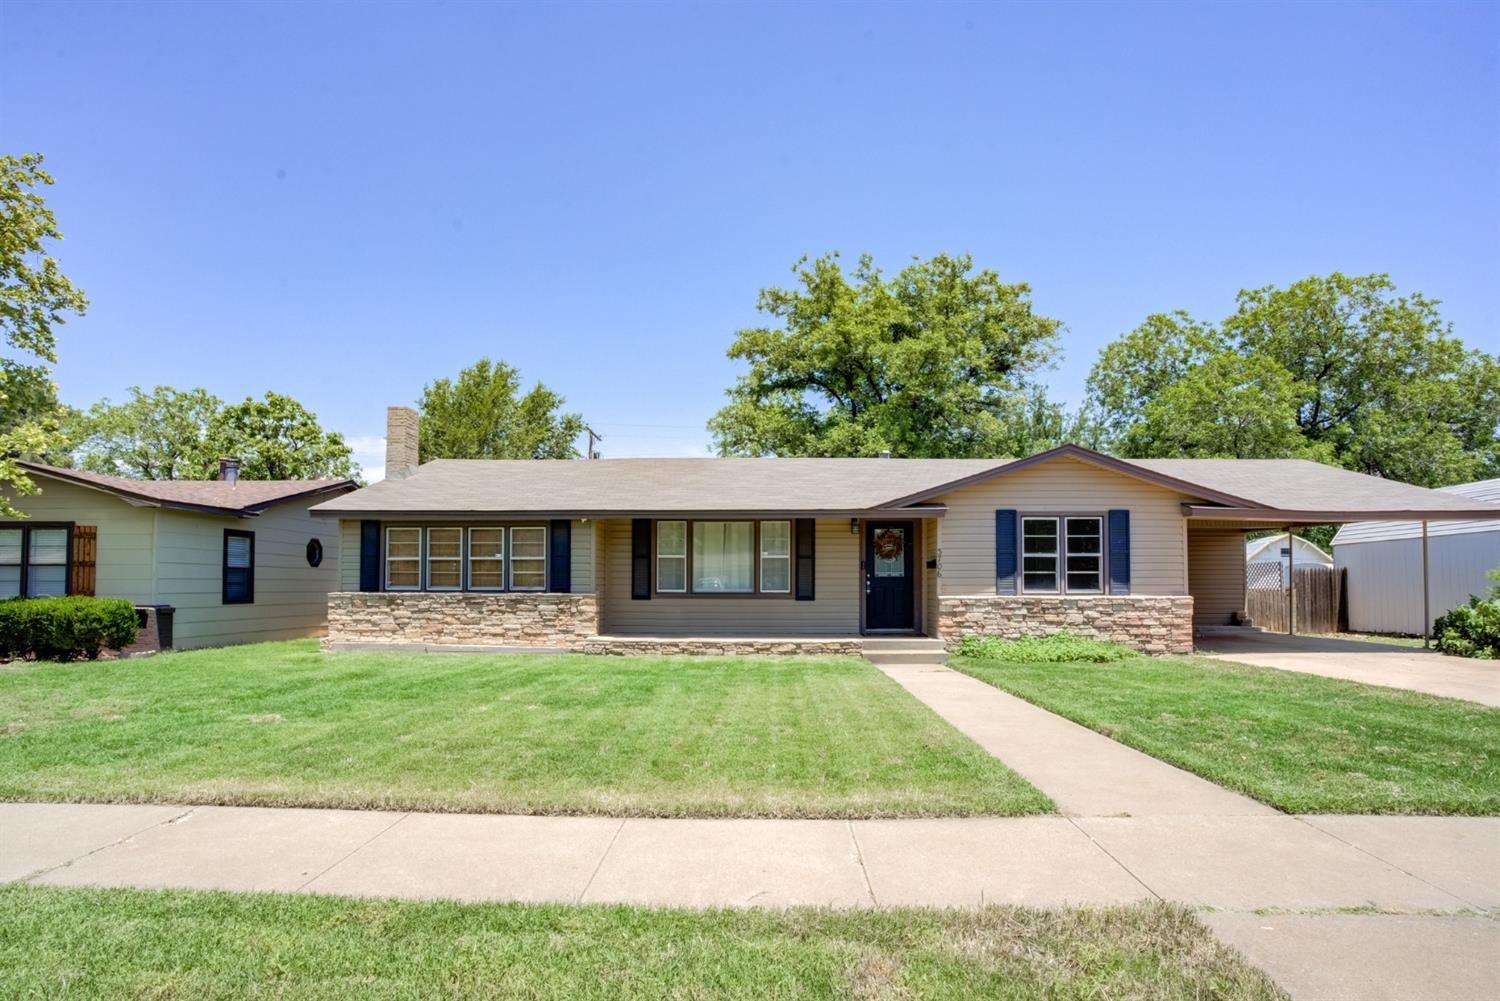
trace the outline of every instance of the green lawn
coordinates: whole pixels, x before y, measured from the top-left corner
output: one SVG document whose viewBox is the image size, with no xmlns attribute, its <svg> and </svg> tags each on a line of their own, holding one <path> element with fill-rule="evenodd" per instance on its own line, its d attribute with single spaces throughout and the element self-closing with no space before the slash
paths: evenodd
<svg viewBox="0 0 1500 1001">
<path fill-rule="evenodd" d="M 856 659 L 686 659 L 319 652 L 313 640 L 168 654 L 146 659 L 71 664 L 21 663 L 0 666 L 0 799 L 298 805 L 484 812 L 596 814 L 623 816 L 767 816 L 832 817 L 1006 815 L 1048 812 L 1050 801 L 864 661 Z"/>
<path fill-rule="evenodd" d="M 285 895 L 126 890 L 66 890 L 15 885 L 0 888 L 0 996 L 100 998 L 617 998 L 839 998 L 1163 999 L 1240 1001 L 1286 999 L 1266 977 L 1218 942 L 1185 909 L 1158 903 L 1103 909 L 1047 911 L 995 906 L 976 911 L 686 911 L 597 906 L 423 903 Z"/>
<path fill-rule="evenodd" d="M 1474 704 L 1291 672 L 1188 657 L 1134 657 L 1114 664 L 1019 663 L 958 659 L 953 667 L 1143 751 L 1289 812 L 1500 815 L 1500 711 Z"/>
</svg>

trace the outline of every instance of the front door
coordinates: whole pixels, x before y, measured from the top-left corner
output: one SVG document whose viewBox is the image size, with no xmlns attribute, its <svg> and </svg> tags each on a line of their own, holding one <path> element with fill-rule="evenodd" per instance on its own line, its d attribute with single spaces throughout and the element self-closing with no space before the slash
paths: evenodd
<svg viewBox="0 0 1500 1001">
<path fill-rule="evenodd" d="M 870 630 L 909 630 L 913 628 L 914 578 L 912 545 L 914 528 L 911 522 L 871 522 L 867 524 L 865 541 L 866 595 L 866 628 Z"/>
</svg>

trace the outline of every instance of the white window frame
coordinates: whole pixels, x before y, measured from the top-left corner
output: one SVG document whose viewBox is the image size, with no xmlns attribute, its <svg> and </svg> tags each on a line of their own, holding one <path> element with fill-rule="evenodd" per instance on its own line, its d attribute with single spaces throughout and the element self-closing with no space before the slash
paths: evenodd
<svg viewBox="0 0 1500 1001">
<path fill-rule="evenodd" d="M 15 568 L 16 580 L 16 593 L 12 597 L 24 597 L 25 581 L 25 527 L 6 525 L 1 531 L 16 533 L 16 554 L 14 562 L 7 562 L 1 565 Z M 0 596 L 1 601 L 7 596 Z"/>
<path fill-rule="evenodd" d="M 752 520 L 740 519 L 703 519 L 690 521 L 688 545 L 690 549 L 694 544 L 692 534 L 698 526 L 714 524 L 731 525 L 750 525 L 751 539 L 749 554 L 751 558 L 751 579 L 749 588 L 727 589 L 700 589 L 696 587 L 697 559 L 696 554 L 689 564 L 691 577 L 687 583 L 694 595 L 752 595 L 757 593 L 758 583 L 756 569 L 756 559 L 758 552 L 758 538 L 756 522 Z"/>
<path fill-rule="evenodd" d="M 760 593 L 773 594 L 790 594 L 793 588 L 793 575 L 792 556 L 795 545 L 793 521 L 788 520 L 760 521 L 757 531 L 757 546 L 759 553 L 759 565 L 757 571 L 757 583 Z M 766 536 L 765 529 L 766 525 L 786 525 L 786 554 L 767 553 L 765 540 Z M 766 563 L 776 561 L 784 562 L 786 566 L 786 588 L 769 588 L 764 585 Z"/>
<path fill-rule="evenodd" d="M 500 526 L 471 526 L 467 530 L 464 542 L 464 581 L 468 590 L 480 592 L 502 592 L 507 589 L 509 554 L 507 528 Z M 498 532 L 500 537 L 500 556 L 485 556 L 475 557 L 473 550 L 473 534 L 476 531 Z M 500 571 L 500 582 L 498 586 L 479 586 L 474 584 L 472 578 L 473 563 L 477 560 L 482 563 L 498 563 Z"/>
<path fill-rule="evenodd" d="M 507 570 L 507 582 L 509 590 L 523 592 L 544 592 L 547 588 L 548 554 L 548 542 L 547 527 L 542 525 L 514 526 L 509 527 Z M 542 557 L 517 557 L 515 540 L 517 531 L 524 532 L 540 532 L 542 540 Z M 534 587 L 517 586 L 513 581 L 517 562 L 531 563 L 539 560 L 541 564 L 542 582 L 540 586 Z"/>
<path fill-rule="evenodd" d="M 1089 514 L 1064 516 L 1058 547 L 1062 550 L 1063 570 L 1059 583 L 1064 593 L 1091 595 L 1103 594 L 1105 590 L 1105 520 L 1102 516 Z M 1098 553 L 1072 553 L 1069 542 L 1070 536 L 1069 527 L 1074 521 L 1092 520 L 1096 522 L 1098 527 L 1097 536 L 1099 543 Z M 1074 589 L 1067 578 L 1072 573 L 1071 560 L 1075 555 L 1081 557 L 1092 557 L 1098 562 L 1095 571 L 1077 571 L 1081 573 L 1096 573 L 1098 580 L 1098 586 L 1094 588 Z"/>
<path fill-rule="evenodd" d="M 1065 527 L 1062 523 L 1063 519 L 1055 515 L 1022 515 L 1020 519 L 1018 566 L 1022 593 L 1045 594 L 1062 594 L 1065 582 L 1062 576 L 1064 540 L 1062 533 Z M 1050 554 L 1044 553 L 1029 554 L 1034 558 L 1050 556 L 1053 561 L 1055 588 L 1032 588 L 1027 586 L 1026 581 L 1027 572 L 1026 565 L 1026 523 L 1039 521 L 1052 522 L 1054 529 L 1054 549 Z"/>
<path fill-rule="evenodd" d="M 384 575 L 383 584 L 386 591 L 421 591 L 423 587 L 423 563 L 424 537 L 423 528 L 416 526 L 387 526 L 383 555 L 384 561 Z M 391 534 L 395 532 L 415 532 L 417 536 L 418 554 L 414 557 L 391 557 Z M 392 562 L 407 562 L 415 560 L 417 571 L 417 583 L 413 585 L 395 585 L 391 583 L 390 571 Z"/>
<path fill-rule="evenodd" d="M 685 520 L 664 520 L 656 522 L 656 550 L 655 555 L 656 563 L 656 592 L 666 594 L 686 594 L 689 588 L 689 571 L 688 554 L 691 543 L 689 522 Z M 665 525 L 680 525 L 682 529 L 681 536 L 681 553 L 663 553 L 661 547 L 661 528 Z M 662 578 L 660 569 L 664 561 L 675 561 L 680 562 L 682 587 L 678 588 L 664 588 L 659 585 Z"/>
<path fill-rule="evenodd" d="M 439 526 L 426 526 L 424 533 L 422 568 L 422 578 L 425 590 L 436 592 L 449 592 L 462 591 L 464 586 L 464 550 L 465 534 L 460 526 Z M 432 535 L 433 531 L 442 532 L 456 531 L 458 535 L 457 557 L 438 557 L 436 562 L 447 563 L 457 563 L 458 583 L 452 586 L 439 586 L 431 584 L 431 569 L 434 559 L 431 554 Z"/>
</svg>

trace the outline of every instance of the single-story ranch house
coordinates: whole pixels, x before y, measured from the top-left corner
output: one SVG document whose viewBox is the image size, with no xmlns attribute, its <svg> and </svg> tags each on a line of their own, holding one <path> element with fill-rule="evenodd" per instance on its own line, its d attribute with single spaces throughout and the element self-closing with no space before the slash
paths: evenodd
<svg viewBox="0 0 1500 1001">
<path fill-rule="evenodd" d="M 134 649 L 187 648 L 320 635 L 326 624 L 327 594 L 338 583 L 339 548 L 329 522 L 309 516 L 313 503 L 356 488 L 352 480 L 240 480 L 234 460 L 223 460 L 219 480 L 144 481 L 28 462 L 20 463 L 40 489 L 35 495 L 8 495 L 25 520 L 0 520 L 0 598 L 72 594 L 123 597 L 137 604 L 145 627 Z"/>
<path fill-rule="evenodd" d="M 545 646 L 599 652 L 860 651 L 865 636 L 920 635 L 951 643 L 966 632 L 1015 636 L 1069 629 L 1113 638 L 1147 651 L 1190 651 L 1195 626 L 1229 624 L 1243 609 L 1246 530 L 1382 517 L 1473 518 L 1500 510 L 1470 499 L 1297 460 L 1122 460 L 1069 445 L 1023 459 L 790 458 L 786 459 L 438 460 L 417 466 L 417 414 L 400 406 L 388 412 L 387 480 L 316 504 L 312 513 L 340 521 L 340 583 L 329 599 L 329 648 L 371 644 Z"/>
</svg>

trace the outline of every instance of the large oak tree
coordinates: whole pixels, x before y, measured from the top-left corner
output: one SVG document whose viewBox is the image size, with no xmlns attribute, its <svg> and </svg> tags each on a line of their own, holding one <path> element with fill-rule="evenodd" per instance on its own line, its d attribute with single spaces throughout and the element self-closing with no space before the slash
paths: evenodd
<svg viewBox="0 0 1500 1001">
<path fill-rule="evenodd" d="M 728 392 L 729 402 L 708 423 L 720 454 L 750 456 L 872 456 L 886 450 L 903 457 L 981 457 L 1025 454 L 1056 443 L 1066 434 L 1061 408 L 1048 401 L 1033 376 L 1053 358 L 1060 322 L 1035 313 L 1026 283 L 1006 283 L 992 270 L 977 270 L 967 254 L 918 260 L 888 277 L 866 255 L 846 274 L 836 253 L 795 265 L 796 286 L 763 288 L 757 307 L 778 324 L 740 330 L 728 354 L 750 368 Z"/>
<path fill-rule="evenodd" d="M 1268 287 L 1240 292 L 1235 313 L 1213 326 L 1180 313 L 1155 315 L 1104 349 L 1088 377 L 1089 406 L 1107 447 L 1127 456 L 1309 457 L 1363 472 L 1433 487 L 1500 475 L 1500 359 L 1463 345 L 1437 311 L 1438 303 L 1418 293 L 1400 295 L 1388 275 L 1334 275 L 1306 278 L 1285 288 Z"/>
</svg>

